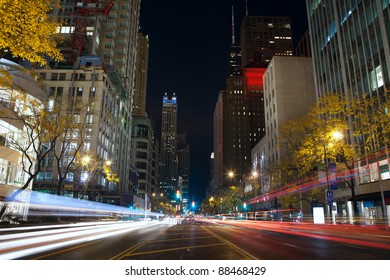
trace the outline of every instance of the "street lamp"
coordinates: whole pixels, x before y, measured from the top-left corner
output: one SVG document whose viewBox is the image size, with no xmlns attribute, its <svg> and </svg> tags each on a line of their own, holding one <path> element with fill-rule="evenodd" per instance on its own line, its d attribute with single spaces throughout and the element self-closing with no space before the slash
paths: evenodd
<svg viewBox="0 0 390 280">
<path fill-rule="evenodd" d="M 327 145 L 331 144 L 333 143 L 327 143 L 325 140 L 323 144 L 324 150 L 324 161 L 326 169 L 326 178 L 327 188 L 329 192 L 330 190 L 330 184 L 328 176 L 329 176 L 329 163 L 327 153 Z M 343 138 L 343 134 L 339 131 L 335 130 L 337 131 L 332 131 L 330 134 L 330 139 L 333 140 L 337 141 L 342 139 Z"/>
<path fill-rule="evenodd" d="M 332 209 L 333 203 L 333 192 L 332 192 L 330 187 L 329 172 L 329 162 L 327 154 L 327 145 L 330 145 L 334 143 L 330 142 L 332 143 L 327 143 L 325 138 L 324 144 L 323 142 L 324 150 L 324 159 L 326 175 L 326 180 L 327 190 L 326 194 L 327 202 L 329 209 L 328 213 L 332 212 L 332 221 L 334 225 L 335 223 L 335 214 L 334 214 Z M 330 140 L 332 140 L 337 141 L 342 139 L 343 138 L 343 134 L 339 131 L 335 130 L 330 133 Z"/>
<path fill-rule="evenodd" d="M 82 157 L 81 158 L 81 165 L 83 169 L 81 172 L 81 181 L 85 183 L 85 186 L 84 186 L 82 198 L 83 198 L 85 194 L 88 190 L 88 185 L 92 178 L 91 179 L 92 172 L 94 172 L 100 168 L 99 172 L 96 173 L 100 175 L 100 183 L 104 183 L 104 181 L 106 177 L 109 182 L 116 179 L 111 179 L 116 176 L 111 172 L 110 166 L 112 165 L 112 161 L 108 160 L 96 160 L 96 158 L 91 156 L 87 154 Z M 98 194 L 98 200 L 100 200 L 100 191 Z M 91 197 L 90 200 L 92 198 L 92 194 L 91 193 Z"/>
</svg>

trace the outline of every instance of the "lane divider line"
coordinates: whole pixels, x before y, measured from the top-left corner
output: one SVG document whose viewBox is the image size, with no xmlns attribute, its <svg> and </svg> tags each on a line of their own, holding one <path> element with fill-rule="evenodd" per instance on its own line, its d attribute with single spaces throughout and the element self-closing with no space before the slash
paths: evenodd
<svg viewBox="0 0 390 280">
<path fill-rule="evenodd" d="M 225 239 L 219 235 L 213 232 L 204 226 L 202 226 L 203 229 L 218 239 L 226 244 L 233 249 L 239 253 L 246 259 L 258 260 L 259 259 L 244 250 L 235 245 L 229 241 Z"/>
</svg>

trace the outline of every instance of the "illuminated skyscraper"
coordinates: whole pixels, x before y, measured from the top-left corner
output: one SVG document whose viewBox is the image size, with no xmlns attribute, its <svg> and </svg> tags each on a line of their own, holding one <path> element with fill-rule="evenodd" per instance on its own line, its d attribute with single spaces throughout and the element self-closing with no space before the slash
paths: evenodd
<svg viewBox="0 0 390 280">
<path fill-rule="evenodd" d="M 244 66 L 254 61 L 254 57 L 260 55 L 261 63 L 268 64 L 274 55 L 293 55 L 293 46 L 291 26 L 291 19 L 288 17 L 276 17 L 254 16 L 244 16 L 241 26 L 241 53 L 242 51 L 241 65 Z"/>
<path fill-rule="evenodd" d="M 162 111 L 161 136 L 161 145 L 159 169 L 159 178 L 160 190 L 166 193 L 169 199 L 175 200 L 175 198 L 178 185 L 178 166 L 177 143 L 177 100 L 174 93 L 170 99 L 166 92 L 163 98 Z"/>
</svg>

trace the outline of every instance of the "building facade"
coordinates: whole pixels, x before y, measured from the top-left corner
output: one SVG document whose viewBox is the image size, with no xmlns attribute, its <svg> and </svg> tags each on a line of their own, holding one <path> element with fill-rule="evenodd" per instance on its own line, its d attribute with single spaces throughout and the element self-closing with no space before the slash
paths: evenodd
<svg viewBox="0 0 390 280">
<path fill-rule="evenodd" d="M 76 2 L 61 0 L 59 7 L 53 10 L 53 16 L 57 17 L 64 23 L 58 29 L 58 34 L 62 39 L 59 47 L 64 57 L 63 61 L 49 63 L 50 69 L 36 69 L 41 75 L 41 79 L 46 82 L 48 91 L 54 96 L 61 96 L 64 103 L 83 105 L 91 109 L 87 114 L 89 119 L 85 129 L 85 140 L 81 151 L 93 155 L 96 161 L 103 162 L 108 160 L 112 163 L 110 167 L 119 177 L 119 182 L 104 183 L 104 176 L 100 173 L 89 186 L 96 187 L 101 190 L 105 188 L 105 192 L 116 192 L 117 199 L 115 203 L 119 203 L 121 193 L 127 194 L 132 191 L 132 169 L 130 159 L 132 118 L 137 38 L 139 22 L 140 0 L 127 1 L 123 0 L 94 3 L 90 1 L 80 1 Z M 67 189 L 73 191 L 80 182 L 75 182 L 75 177 L 70 174 L 65 184 Z M 45 187 L 47 181 L 45 175 L 37 178 L 37 188 Z M 47 173 L 51 167 L 52 161 L 48 160 Z M 57 179 L 56 173 L 52 173 L 52 181 Z"/>
<path fill-rule="evenodd" d="M 158 170 L 158 143 L 154 132 L 155 128 L 151 120 L 146 116 L 133 116 L 133 120 L 131 156 L 131 161 L 137 170 L 138 174 L 138 184 L 134 190 L 134 194 L 137 194 L 143 198 L 147 195 L 150 198 L 152 194 L 158 192 L 158 179 L 157 174 Z"/>
<path fill-rule="evenodd" d="M 220 90 L 217 101 L 214 111 L 213 118 L 213 142 L 214 140 L 213 149 L 214 153 L 213 154 L 213 177 L 212 184 L 210 192 L 213 193 L 217 189 L 222 187 L 225 174 L 224 175 L 223 160 L 223 144 L 224 146 L 223 137 L 223 97 L 226 96 L 226 90 Z"/>
<path fill-rule="evenodd" d="M 315 81 L 316 95 L 320 97 L 330 92 L 342 93 L 348 101 L 350 97 L 359 98 L 366 94 L 370 97 L 377 97 L 380 101 L 387 94 L 390 84 L 390 47 L 388 43 L 390 34 L 390 5 L 389 1 L 373 0 L 354 0 L 350 1 L 318 0 L 307 0 L 306 3 L 313 60 L 313 64 L 315 71 Z M 379 157 L 367 162 L 362 160 L 357 163 L 357 189 L 360 211 L 364 217 L 373 218 L 383 217 L 385 212 L 390 212 L 390 187 L 389 158 L 388 153 L 384 153 Z M 353 130 L 349 129 L 345 136 L 346 141 L 354 145 L 362 146 L 363 137 L 353 135 Z M 387 147 L 380 143 L 370 146 L 370 151 L 386 151 Z"/>
<path fill-rule="evenodd" d="M 137 49 L 135 73 L 135 80 L 134 85 L 135 87 L 133 103 L 133 110 L 132 114 L 139 116 L 146 115 L 146 99 L 147 81 L 148 67 L 149 45 L 149 40 L 148 36 L 143 34 L 139 32 L 137 39 Z"/>
<path fill-rule="evenodd" d="M 310 107 L 314 105 L 316 101 L 314 83 L 314 77 L 311 58 L 305 57 L 298 57 L 274 56 L 269 64 L 263 77 L 264 93 L 265 131 L 265 135 L 252 150 L 252 167 L 260 175 L 258 179 L 261 187 L 261 193 L 266 193 L 273 189 L 280 187 L 273 181 L 268 171 L 271 166 L 281 161 L 287 161 L 290 154 L 283 143 L 278 143 L 279 132 L 279 128 L 287 122 L 305 115 L 309 112 Z M 265 201 L 261 207 L 265 208 L 271 204 L 271 201 Z"/>
<path fill-rule="evenodd" d="M 29 199 L 29 192 L 32 188 L 32 181 L 28 183 L 29 175 L 23 169 L 23 167 L 34 173 L 36 169 L 36 156 L 35 152 L 32 148 L 28 148 L 28 144 L 33 144 L 37 147 L 39 144 L 30 137 L 32 131 L 27 127 L 27 123 L 23 121 L 29 116 L 33 116 L 29 110 L 31 106 L 36 107 L 43 106 L 47 100 L 45 92 L 39 86 L 36 80 L 21 66 L 11 61 L 4 59 L 0 59 L 0 68 L 11 73 L 12 77 L 13 86 L 10 88 L 1 87 L 0 92 L 0 209 L 3 208 L 8 197 L 27 184 L 26 190 L 20 193 L 15 199 L 19 201 L 28 203 Z M 5 210 L 4 219 L 10 219 L 10 216 L 20 221 L 27 219 L 28 211 L 28 204 L 18 203 L 12 203 Z"/>
<path fill-rule="evenodd" d="M 253 62 L 255 56 L 259 56 L 261 63 L 268 64 L 274 55 L 293 55 L 293 46 L 291 26 L 291 19 L 288 17 L 277 17 L 255 16 L 244 16 L 241 26 L 240 40 L 241 48 L 241 65 L 244 66 L 252 62 Z"/>
<path fill-rule="evenodd" d="M 185 133 L 177 133 L 177 142 L 178 164 L 178 174 L 181 183 L 179 187 L 179 191 L 181 195 L 181 209 L 184 213 L 190 211 L 189 196 L 189 192 L 190 188 L 189 184 L 190 180 L 190 146 L 187 142 L 186 135 Z"/>
</svg>

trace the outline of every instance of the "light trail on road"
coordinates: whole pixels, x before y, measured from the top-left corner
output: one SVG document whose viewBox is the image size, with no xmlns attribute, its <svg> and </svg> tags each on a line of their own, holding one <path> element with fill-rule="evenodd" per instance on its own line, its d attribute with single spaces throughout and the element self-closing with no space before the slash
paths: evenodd
<svg viewBox="0 0 390 280">
<path fill-rule="evenodd" d="M 5 234 L 0 236 L 0 260 L 7 260 L 20 258 L 26 256 L 40 253 L 51 250 L 73 245 L 87 242 L 129 232 L 138 229 L 144 228 L 163 223 L 172 223 L 168 221 L 140 221 L 134 222 L 125 221 L 121 222 L 110 222 L 86 223 L 67 225 L 61 225 L 61 228 L 57 228 L 58 226 L 43 226 L 15 228 L 0 229 L 3 231 L 26 230 L 31 232 Z"/>
<path fill-rule="evenodd" d="M 246 220 L 207 220 L 210 222 L 221 224 L 226 224 L 234 226 L 262 230 L 266 230 L 286 234 L 312 238 L 338 242 L 358 246 L 362 246 L 390 250 L 390 231 L 386 230 L 386 228 L 372 227 L 364 227 L 348 225 L 349 226 L 337 225 L 319 225 L 307 223 L 294 223 L 272 222 L 267 222 L 263 221 L 259 222 Z"/>
</svg>

